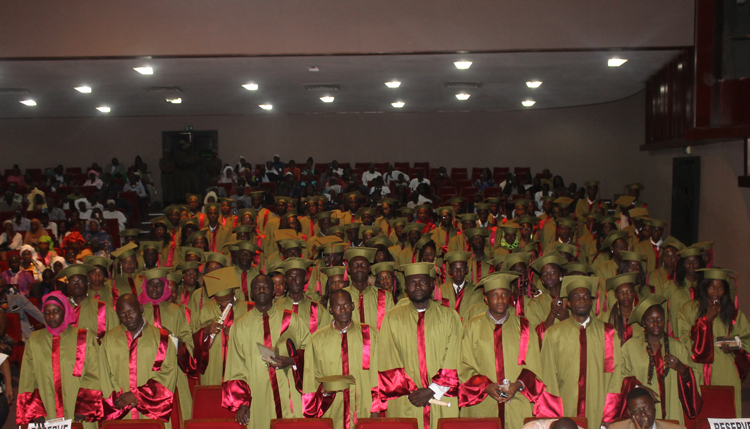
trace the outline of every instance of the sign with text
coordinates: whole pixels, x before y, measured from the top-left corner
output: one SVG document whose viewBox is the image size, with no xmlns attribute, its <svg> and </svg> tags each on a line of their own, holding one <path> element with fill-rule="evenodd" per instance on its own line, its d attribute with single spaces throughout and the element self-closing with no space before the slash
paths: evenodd
<svg viewBox="0 0 750 429">
<path fill-rule="evenodd" d="M 709 418 L 708 421 L 711 429 L 750 429 L 750 419 L 717 419 Z"/>
</svg>

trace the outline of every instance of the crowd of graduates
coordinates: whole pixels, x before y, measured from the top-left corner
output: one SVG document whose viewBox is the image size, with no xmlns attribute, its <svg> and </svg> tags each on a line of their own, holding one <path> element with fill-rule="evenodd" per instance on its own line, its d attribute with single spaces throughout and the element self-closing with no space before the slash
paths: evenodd
<svg viewBox="0 0 750 429">
<path fill-rule="evenodd" d="M 25 346 L 17 395 L 16 423 L 21 424 L 66 416 L 92 428 L 99 420 L 147 418 L 168 422 L 176 396 L 186 420 L 193 410 L 191 384 L 222 386 L 222 407 L 234 412 L 237 422 L 264 429 L 275 418 L 331 417 L 336 429 L 352 429 L 358 418 L 386 416 L 418 419 L 420 429 L 436 428 L 440 417 L 502 417 L 506 428 L 520 428 L 527 417 L 585 417 L 591 429 L 630 417 L 625 399 L 633 389 L 646 389 L 656 401 L 652 406 L 656 418 L 683 422 L 702 411 L 701 385 L 734 386 L 736 416 L 741 416 L 741 383 L 750 367 L 750 326 L 738 305 L 736 275 L 714 263 L 711 242 L 689 244 L 665 235 L 666 223 L 649 216 L 649 206 L 640 200 L 641 184 L 629 184 L 618 199 L 600 200 L 598 180 L 588 181 L 581 190 L 562 187 L 546 173 L 524 186 L 509 178 L 497 196 L 441 199 L 420 174 L 409 204 L 363 187 L 343 194 L 270 196 L 266 190 L 250 189 L 247 205 L 228 198 L 188 194 L 183 204 L 168 205 L 151 223 L 151 231 L 123 230 L 121 246 L 107 255 L 83 254 L 52 271 L 55 278 L 44 287 L 41 307 L 46 328 L 32 332 Z"/>
</svg>

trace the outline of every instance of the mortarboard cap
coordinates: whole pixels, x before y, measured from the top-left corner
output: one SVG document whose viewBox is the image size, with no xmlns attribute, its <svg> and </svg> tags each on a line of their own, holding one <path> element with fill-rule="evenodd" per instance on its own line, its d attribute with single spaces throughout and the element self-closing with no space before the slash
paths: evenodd
<svg viewBox="0 0 750 429">
<path fill-rule="evenodd" d="M 592 296 L 595 296 L 599 281 L 599 277 L 583 276 L 564 276 L 563 280 L 560 297 L 567 297 L 574 289 L 583 288 L 588 289 Z"/>
<path fill-rule="evenodd" d="M 235 270 L 234 267 L 227 267 L 218 269 L 204 275 L 203 279 L 206 285 L 206 290 L 209 297 L 220 296 L 225 296 L 234 289 L 240 286 L 240 283 Z"/>
<path fill-rule="evenodd" d="M 633 310 L 628 321 L 628 324 L 638 323 L 641 324 L 643 317 L 647 310 L 656 305 L 660 305 L 664 308 L 663 304 L 667 301 L 667 298 L 661 295 L 657 294 L 651 294 L 640 302 Z M 666 315 L 666 309 L 665 312 Z"/>
</svg>

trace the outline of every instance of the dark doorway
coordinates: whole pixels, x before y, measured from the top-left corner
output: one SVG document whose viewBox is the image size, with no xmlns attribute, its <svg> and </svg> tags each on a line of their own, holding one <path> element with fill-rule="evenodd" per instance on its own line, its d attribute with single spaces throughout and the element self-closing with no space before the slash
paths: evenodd
<svg viewBox="0 0 750 429">
<path fill-rule="evenodd" d="M 689 157 L 678 157 L 673 159 L 672 209 L 671 228 L 671 235 L 688 245 L 698 242 L 700 194 L 700 176 L 701 168 L 700 157 L 696 156 Z"/>
<path fill-rule="evenodd" d="M 162 131 L 162 145 L 163 155 L 160 161 L 160 165 L 162 177 L 163 201 L 165 206 L 174 203 L 184 204 L 188 193 L 203 195 L 211 179 L 217 177 L 217 172 L 215 167 L 218 151 L 218 131 L 214 130 L 206 131 Z M 217 167 L 220 171 L 221 164 Z"/>
</svg>

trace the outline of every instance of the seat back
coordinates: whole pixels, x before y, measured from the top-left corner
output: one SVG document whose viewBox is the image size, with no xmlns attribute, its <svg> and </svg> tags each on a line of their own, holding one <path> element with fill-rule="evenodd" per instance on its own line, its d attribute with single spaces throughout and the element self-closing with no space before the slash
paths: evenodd
<svg viewBox="0 0 750 429">
<path fill-rule="evenodd" d="M 102 422 L 102 429 L 164 429 L 165 425 L 163 421 L 146 419 L 137 419 L 133 420 L 106 420 Z"/>
<path fill-rule="evenodd" d="M 233 419 L 192 419 L 184 421 L 184 429 L 242 429 L 242 426 L 240 425 Z"/>
<path fill-rule="evenodd" d="M 497 417 L 492 417 L 488 418 L 440 418 L 438 421 L 438 429 L 463 429 L 467 427 L 471 427 L 471 429 L 503 429 L 504 425 L 502 419 Z"/>
<path fill-rule="evenodd" d="M 297 419 L 272 419 L 270 425 L 270 429 L 333 429 L 333 420 L 329 418 L 299 418 Z"/>
<path fill-rule="evenodd" d="M 418 423 L 417 419 L 407 418 L 363 418 L 358 420 L 355 429 L 418 429 Z"/>
<path fill-rule="evenodd" d="M 684 426 L 689 429 L 696 427 L 696 422 L 702 419 L 715 418 L 737 418 L 735 407 L 734 390 L 734 386 L 713 386 L 701 385 L 700 389 L 703 402 L 703 407 L 695 419 L 688 419 L 685 415 L 684 419 L 685 423 Z"/>
<path fill-rule="evenodd" d="M 221 406 L 222 394 L 222 388 L 219 384 L 215 386 L 195 386 L 193 393 L 193 406 L 192 419 L 233 419 L 236 414 Z"/>
<path fill-rule="evenodd" d="M 396 170 L 404 172 L 409 169 L 410 169 L 410 163 L 408 162 L 395 162 L 393 163 L 394 167 L 394 170 Z"/>
</svg>

